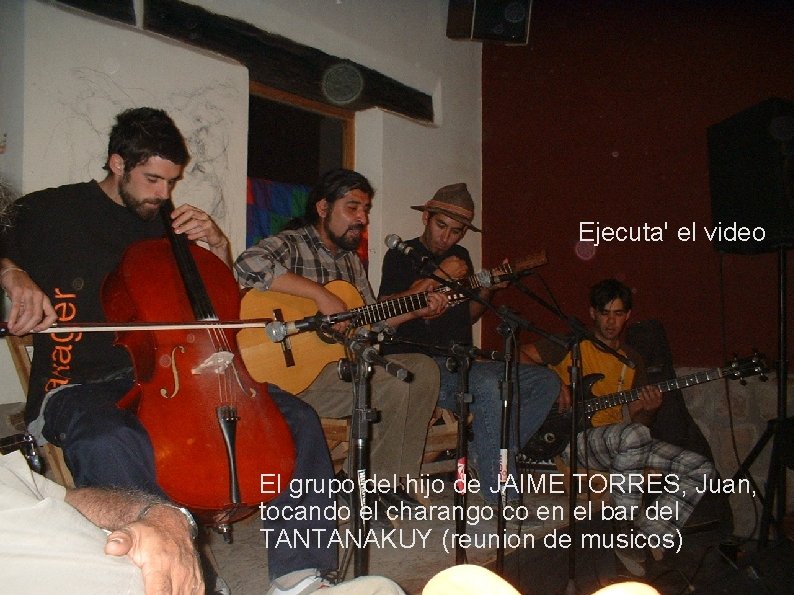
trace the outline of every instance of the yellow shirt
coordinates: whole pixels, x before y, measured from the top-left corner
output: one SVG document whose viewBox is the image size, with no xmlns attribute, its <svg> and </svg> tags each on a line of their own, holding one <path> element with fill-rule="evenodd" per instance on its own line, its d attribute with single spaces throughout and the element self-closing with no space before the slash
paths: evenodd
<svg viewBox="0 0 794 595">
<path fill-rule="evenodd" d="M 582 341 L 581 346 L 582 371 L 584 376 L 595 373 L 603 374 L 604 378 L 596 382 L 592 387 L 592 395 L 597 397 L 611 394 L 634 387 L 635 370 L 626 366 L 613 356 L 602 351 L 589 341 Z M 592 426 L 598 426 L 623 422 L 622 404 L 597 412 L 592 419 Z M 571 355 L 569 351 L 559 363 L 551 366 L 564 383 L 570 384 L 570 375 Z M 626 355 L 624 349 L 618 349 L 621 354 Z"/>
</svg>

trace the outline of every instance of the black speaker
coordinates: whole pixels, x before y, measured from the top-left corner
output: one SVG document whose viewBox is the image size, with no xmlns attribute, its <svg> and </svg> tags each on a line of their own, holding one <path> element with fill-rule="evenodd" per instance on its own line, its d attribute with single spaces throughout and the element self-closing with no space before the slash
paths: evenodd
<svg viewBox="0 0 794 595">
<path fill-rule="evenodd" d="M 794 245 L 794 195 L 791 190 L 794 179 L 794 102 L 777 98 L 770 98 L 708 128 L 707 134 L 713 229 L 709 238 L 718 250 L 731 253 L 751 254 L 772 251 Z"/>
<path fill-rule="evenodd" d="M 532 4 L 532 0 L 449 0 L 448 11 L 447 36 L 453 39 L 464 39 L 499 42 L 514 44 L 526 44 L 528 39 L 529 25 Z"/>
</svg>

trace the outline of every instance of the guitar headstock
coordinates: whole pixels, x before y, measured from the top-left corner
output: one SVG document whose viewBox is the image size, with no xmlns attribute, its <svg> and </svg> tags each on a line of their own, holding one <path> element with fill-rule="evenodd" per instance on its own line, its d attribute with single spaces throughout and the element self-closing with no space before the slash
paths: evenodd
<svg viewBox="0 0 794 595">
<path fill-rule="evenodd" d="M 726 364 L 723 370 L 725 375 L 729 378 L 734 380 L 738 379 L 742 384 L 746 384 L 745 378 L 755 376 L 759 376 L 760 380 L 767 381 L 768 364 L 764 355 L 754 350 L 752 356 L 741 358 L 736 356 Z"/>
<path fill-rule="evenodd" d="M 518 260 L 510 265 L 512 267 L 512 271 L 505 271 L 508 272 L 518 272 L 538 267 L 547 263 L 547 258 L 545 249 L 544 249 L 528 255 Z"/>
</svg>

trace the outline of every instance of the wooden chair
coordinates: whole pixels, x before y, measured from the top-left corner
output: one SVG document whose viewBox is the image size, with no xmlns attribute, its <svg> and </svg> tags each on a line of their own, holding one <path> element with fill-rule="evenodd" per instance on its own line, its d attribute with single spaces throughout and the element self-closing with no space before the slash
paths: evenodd
<svg viewBox="0 0 794 595">
<path fill-rule="evenodd" d="M 429 475 L 455 471 L 456 464 L 455 457 L 437 460 L 450 450 L 454 451 L 457 446 L 457 421 L 450 411 L 437 407 L 434 411 L 428 426 L 428 433 L 420 473 Z M 349 453 L 350 417 L 336 419 L 332 418 L 321 418 L 321 424 L 331 456 L 335 473 L 341 469 Z"/>
<path fill-rule="evenodd" d="M 32 338 L 28 335 L 23 337 L 11 336 L 6 337 L 12 360 L 15 366 L 23 392 L 27 394 L 29 383 L 32 355 Z M 45 476 L 54 481 L 66 487 L 74 487 L 73 479 L 64 459 L 61 449 L 51 444 L 47 444 L 40 449 L 45 462 Z M 11 424 L 17 427 L 24 428 L 23 414 L 19 413 L 10 420 Z"/>
<path fill-rule="evenodd" d="M 348 417 L 344 418 L 321 418 L 321 425 L 331 457 L 335 473 L 339 472 L 345 461 L 349 451 L 349 437 L 351 418 Z"/>
<path fill-rule="evenodd" d="M 428 432 L 422 464 L 420 473 L 430 475 L 455 471 L 457 462 L 454 457 L 437 460 L 450 451 L 456 451 L 457 445 L 458 421 L 450 410 L 436 407 L 429 423 Z"/>
</svg>

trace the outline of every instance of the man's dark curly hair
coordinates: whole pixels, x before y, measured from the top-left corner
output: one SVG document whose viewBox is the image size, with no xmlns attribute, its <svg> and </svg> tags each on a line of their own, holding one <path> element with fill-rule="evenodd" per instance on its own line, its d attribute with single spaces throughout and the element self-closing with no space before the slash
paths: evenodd
<svg viewBox="0 0 794 595">
<path fill-rule="evenodd" d="M 306 225 L 316 225 L 319 221 L 319 215 L 316 208 L 317 203 L 324 199 L 331 204 L 352 190 L 360 190 L 372 199 L 375 192 L 367 178 L 361 174 L 351 170 L 339 168 L 326 172 L 313 187 L 309 194 L 303 217 L 293 219 L 286 225 L 284 229 L 298 229 Z"/>
<path fill-rule="evenodd" d="M 123 159 L 126 173 L 155 155 L 181 166 L 187 165 L 190 157 L 184 138 L 168 114 L 163 110 L 146 107 L 129 109 L 117 115 L 116 122 L 109 135 L 108 156 L 119 154 Z M 110 170 L 106 163 L 105 169 Z"/>
</svg>

